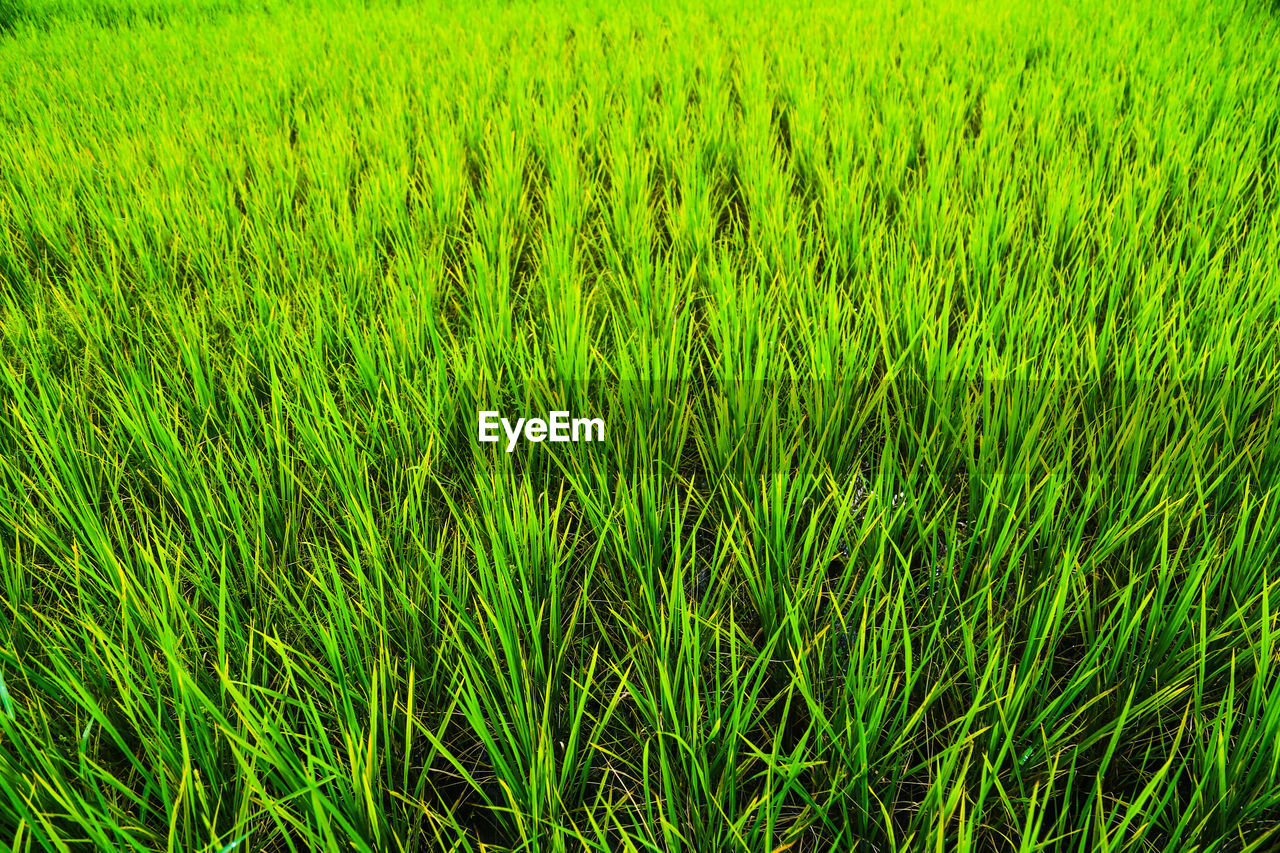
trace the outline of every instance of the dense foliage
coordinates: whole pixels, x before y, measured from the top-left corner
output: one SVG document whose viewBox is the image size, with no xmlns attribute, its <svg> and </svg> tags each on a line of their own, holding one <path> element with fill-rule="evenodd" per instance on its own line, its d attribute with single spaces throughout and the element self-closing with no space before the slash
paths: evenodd
<svg viewBox="0 0 1280 853">
<path fill-rule="evenodd" d="M 19 850 L 920 850 L 1264 850 L 1277 843 L 1280 810 L 1280 23 L 1266 3 L 1222 0 L 837 4 L 484 3 L 474 6 L 164 0 L 0 0 L 0 844 Z M 608 421 L 608 442 L 504 449 L 474 441 L 478 408 L 525 416 L 563 407 Z"/>
</svg>

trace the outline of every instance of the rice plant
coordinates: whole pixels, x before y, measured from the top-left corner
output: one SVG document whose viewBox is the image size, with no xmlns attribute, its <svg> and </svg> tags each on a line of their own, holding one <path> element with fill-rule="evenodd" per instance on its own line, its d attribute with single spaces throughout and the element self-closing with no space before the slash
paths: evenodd
<svg viewBox="0 0 1280 853">
<path fill-rule="evenodd" d="M 805 3 L 497 3 L 187 0 L 0 0 L 0 843 L 16 851 L 340 851 L 1266 851 L 1280 841 L 1280 18 L 1261 0 Z M 520 420 L 563 412 L 603 422 L 604 441 L 478 440 L 479 412 Z"/>
</svg>

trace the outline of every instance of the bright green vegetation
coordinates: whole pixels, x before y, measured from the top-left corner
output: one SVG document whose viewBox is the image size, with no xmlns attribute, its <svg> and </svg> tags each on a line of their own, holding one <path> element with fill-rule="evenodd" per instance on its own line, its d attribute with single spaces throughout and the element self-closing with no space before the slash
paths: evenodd
<svg viewBox="0 0 1280 853">
<path fill-rule="evenodd" d="M 424 5 L 0 0 L 0 845 L 22 850 L 751 850 L 1264 850 L 1280 840 L 1280 29 L 1269 3 L 1222 1 L 807 4 L 788 10 L 637 3 L 577 10 L 526 1 L 449 11 Z M 609 419 L 608 444 L 527 448 L 511 455 L 473 441 L 477 407 L 536 414 L 560 405 Z"/>
</svg>

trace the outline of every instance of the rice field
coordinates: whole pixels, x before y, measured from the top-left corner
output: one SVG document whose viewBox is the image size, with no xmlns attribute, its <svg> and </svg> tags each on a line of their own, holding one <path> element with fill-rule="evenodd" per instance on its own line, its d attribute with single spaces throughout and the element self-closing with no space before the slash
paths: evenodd
<svg viewBox="0 0 1280 853">
<path fill-rule="evenodd" d="M 824 2 L 490 2 L 467 5 L 334 0 L 0 0 L 0 848 L 18 851 L 761 851 L 1267 851 L 1280 844 L 1280 12 L 1264 0 Z M 480 441 L 485 412 L 526 419 L 561 411 L 603 423 L 599 442 Z"/>
</svg>

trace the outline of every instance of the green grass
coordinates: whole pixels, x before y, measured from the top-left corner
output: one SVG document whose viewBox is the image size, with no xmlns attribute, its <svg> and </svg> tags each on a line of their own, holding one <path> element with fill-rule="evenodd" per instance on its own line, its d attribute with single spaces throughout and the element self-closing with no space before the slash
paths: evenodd
<svg viewBox="0 0 1280 853">
<path fill-rule="evenodd" d="M 840 4 L 490 4 L 453 11 L 427 4 L 0 1 L 0 844 L 19 850 L 629 850 L 1264 851 L 1280 840 L 1280 21 L 1269 3 L 1222 0 Z M 477 409 L 530 415 L 561 406 L 608 420 L 607 443 L 503 449 L 474 442 Z"/>
</svg>

